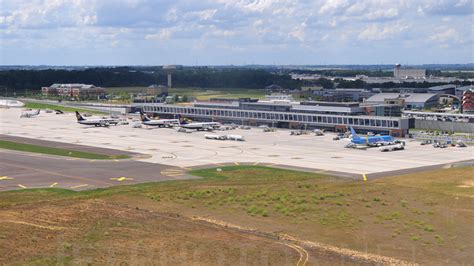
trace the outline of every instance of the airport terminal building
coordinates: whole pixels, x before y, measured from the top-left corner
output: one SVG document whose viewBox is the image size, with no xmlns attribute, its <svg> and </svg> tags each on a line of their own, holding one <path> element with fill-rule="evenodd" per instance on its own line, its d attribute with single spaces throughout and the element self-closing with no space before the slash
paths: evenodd
<svg viewBox="0 0 474 266">
<path fill-rule="evenodd" d="M 254 126 L 265 125 L 282 128 L 289 128 L 310 129 L 317 128 L 343 132 L 347 131 L 350 126 L 361 132 L 389 133 L 393 136 L 405 136 L 408 132 L 410 119 L 405 117 L 393 117 L 371 116 L 361 115 L 362 111 L 359 107 L 345 106 L 321 106 L 305 105 L 286 102 L 281 103 L 277 102 L 263 102 L 249 102 L 215 103 L 210 102 L 202 103 L 195 103 L 191 105 L 180 105 L 161 103 L 138 103 L 134 104 L 135 109 L 139 109 L 146 113 L 158 115 L 161 118 L 173 118 L 184 117 L 189 118 L 195 121 L 215 121 L 223 123 L 234 123 L 240 125 L 247 125 Z"/>
</svg>

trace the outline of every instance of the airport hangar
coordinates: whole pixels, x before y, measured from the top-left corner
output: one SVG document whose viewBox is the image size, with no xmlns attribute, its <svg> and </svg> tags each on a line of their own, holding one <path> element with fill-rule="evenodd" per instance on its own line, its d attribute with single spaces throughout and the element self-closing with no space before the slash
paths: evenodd
<svg viewBox="0 0 474 266">
<path fill-rule="evenodd" d="M 199 121 L 214 121 L 224 123 L 234 123 L 240 125 L 247 125 L 254 126 L 265 125 L 282 128 L 314 129 L 316 128 L 329 130 L 339 132 L 343 132 L 347 131 L 349 127 L 354 127 L 358 132 L 388 133 L 393 136 L 400 137 L 407 135 L 412 119 L 404 117 L 393 117 L 358 115 L 363 113 L 361 107 L 349 106 L 320 106 L 274 102 L 244 102 L 243 101 L 230 103 L 214 103 L 210 102 L 200 103 L 195 103 L 191 105 L 180 105 L 161 103 L 137 103 L 133 105 L 135 110 L 141 110 L 146 113 L 158 115 L 162 118 L 173 118 L 184 117 Z"/>
</svg>

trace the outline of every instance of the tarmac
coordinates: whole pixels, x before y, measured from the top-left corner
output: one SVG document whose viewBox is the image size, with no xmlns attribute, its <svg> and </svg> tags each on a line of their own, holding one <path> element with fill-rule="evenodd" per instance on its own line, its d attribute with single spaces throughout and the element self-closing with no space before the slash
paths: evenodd
<svg viewBox="0 0 474 266">
<path fill-rule="evenodd" d="M 139 183 L 163 181 L 168 180 L 188 179 L 197 178 L 186 174 L 187 168 L 172 167 L 153 163 L 142 162 L 135 160 L 91 160 L 47 155 L 36 153 L 29 153 L 0 149 L 0 191 L 30 188 L 47 188 L 51 187 L 78 190 L 92 189 L 117 185 L 126 185 Z"/>
<path fill-rule="evenodd" d="M 85 126 L 77 123 L 74 114 L 68 113 L 61 115 L 43 112 L 36 118 L 19 118 L 22 110 L 18 108 L 0 109 L 0 134 L 5 138 L 19 137 L 30 139 L 26 141 L 51 141 L 64 148 L 80 145 L 89 150 L 100 149 L 133 154 L 134 160 L 106 161 L 70 160 L 35 154 L 21 155 L 17 152 L 1 150 L 1 175 L 14 176 L 15 183 L 10 179 L 0 180 L 0 188 L 4 190 L 22 184 L 21 176 L 16 171 L 27 177 L 36 168 L 68 178 L 63 186 L 69 188 L 85 184 L 97 187 L 119 184 L 165 180 L 172 178 L 190 178 L 183 173 L 180 177 L 157 174 L 168 169 L 175 171 L 210 166 L 247 164 L 252 165 L 266 165 L 331 174 L 352 178 L 375 177 L 450 166 L 459 162 L 474 160 L 474 147 L 459 148 L 451 147 L 443 149 L 435 148 L 429 145 L 422 146 L 417 140 L 407 140 L 406 150 L 390 152 L 380 152 L 376 147 L 362 150 L 343 148 L 350 141 L 346 139 L 333 141 L 334 133 L 328 133 L 323 136 L 308 135 L 290 136 L 289 130 L 280 130 L 264 133 L 260 127 L 249 130 L 238 129 L 227 131 L 216 131 L 211 134 L 223 134 L 242 135 L 246 141 L 226 141 L 205 139 L 206 132 L 180 133 L 176 129 L 134 128 L 130 125 L 111 126 L 106 128 Z M 35 182 L 24 182 L 33 187 L 48 186 L 54 183 L 60 183 L 58 179 L 48 179 L 36 177 Z M 118 181 L 110 178 L 130 177 L 134 179 Z M 31 167 L 28 171 L 18 166 Z M 76 177 L 85 178 L 81 180 Z"/>
</svg>

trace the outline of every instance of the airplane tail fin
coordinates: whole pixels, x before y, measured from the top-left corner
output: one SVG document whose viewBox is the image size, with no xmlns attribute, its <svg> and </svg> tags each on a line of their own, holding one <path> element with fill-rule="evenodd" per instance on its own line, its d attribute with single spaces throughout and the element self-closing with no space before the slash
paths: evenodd
<svg viewBox="0 0 474 266">
<path fill-rule="evenodd" d="M 178 118 L 181 125 L 190 124 L 188 123 L 193 122 L 189 119 L 184 117 L 180 117 Z"/>
<path fill-rule="evenodd" d="M 75 111 L 77 120 L 80 121 L 86 120 L 82 117 L 82 116 L 78 111 Z"/>
<path fill-rule="evenodd" d="M 150 120 L 147 115 L 142 112 L 144 111 L 140 111 L 140 115 L 141 119 L 142 122 L 146 121 L 150 121 Z"/>
<path fill-rule="evenodd" d="M 40 109 L 38 109 L 36 113 L 38 116 L 40 113 Z"/>
<path fill-rule="evenodd" d="M 354 139 L 359 138 L 359 137 L 353 128 L 354 127 L 350 127 L 350 129 L 352 136 Z"/>
</svg>

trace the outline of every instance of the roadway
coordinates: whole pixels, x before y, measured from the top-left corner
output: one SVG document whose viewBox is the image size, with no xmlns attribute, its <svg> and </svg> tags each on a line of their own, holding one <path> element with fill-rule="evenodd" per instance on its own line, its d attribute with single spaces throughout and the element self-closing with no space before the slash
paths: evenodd
<svg viewBox="0 0 474 266">
<path fill-rule="evenodd" d="M 0 191 L 29 188 L 47 188 L 51 187 L 64 188 L 75 190 L 81 190 L 120 185 L 169 180 L 197 178 L 186 174 L 187 169 L 178 167 L 166 166 L 161 164 L 142 162 L 134 160 L 93 160 L 64 157 L 52 156 L 41 154 L 20 152 L 0 149 Z"/>
</svg>

